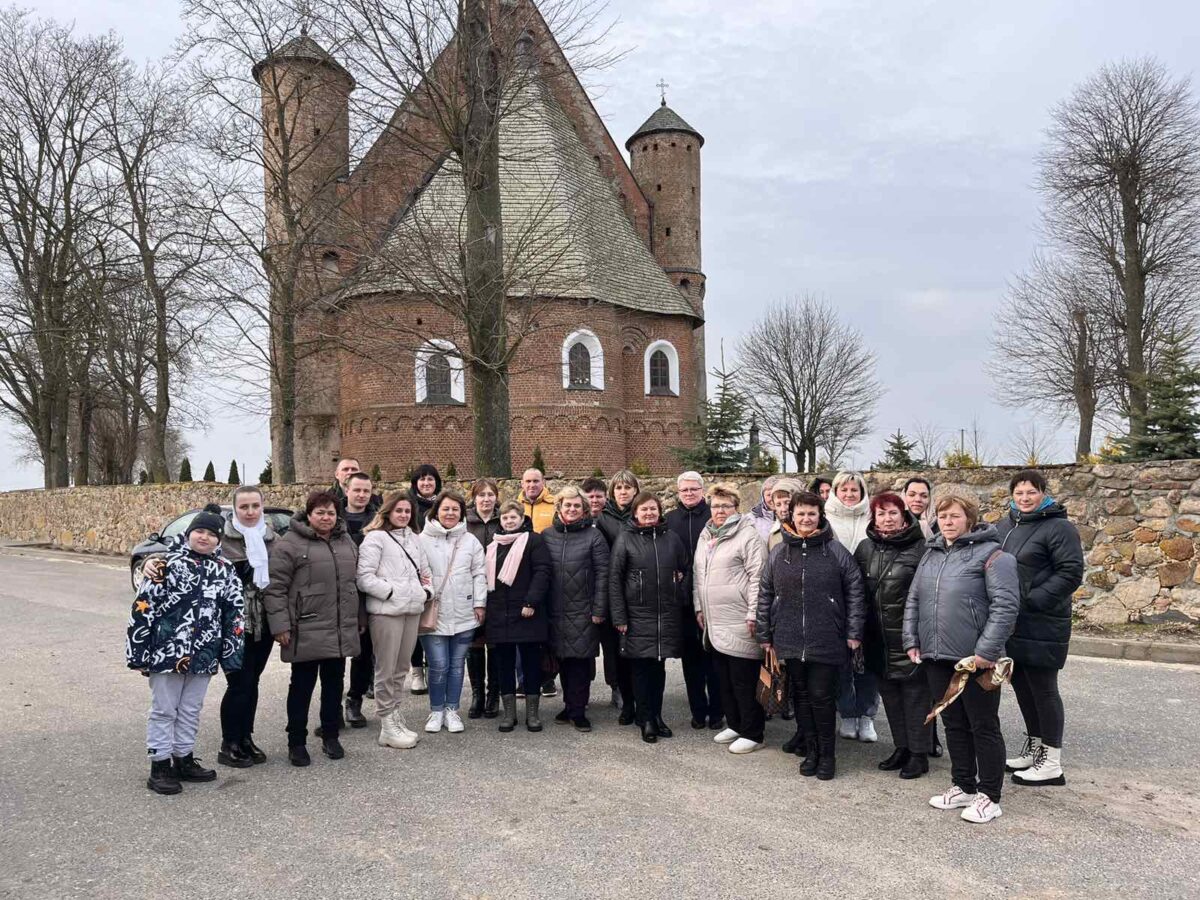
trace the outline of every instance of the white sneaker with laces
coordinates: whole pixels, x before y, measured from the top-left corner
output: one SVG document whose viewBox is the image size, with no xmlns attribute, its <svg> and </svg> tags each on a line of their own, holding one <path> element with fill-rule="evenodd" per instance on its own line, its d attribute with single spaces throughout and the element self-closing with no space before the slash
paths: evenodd
<svg viewBox="0 0 1200 900">
<path fill-rule="evenodd" d="M 870 743 L 877 742 L 878 738 L 873 721 L 869 716 L 863 716 L 858 719 L 858 740 Z"/>
<path fill-rule="evenodd" d="M 972 804 L 963 809 L 960 817 L 965 821 L 977 824 L 985 824 L 1002 815 L 1002 810 L 998 803 L 994 803 L 986 794 L 979 793 Z"/>
<path fill-rule="evenodd" d="M 856 740 L 858 737 L 858 725 L 859 719 L 855 718 L 842 718 L 839 733 L 841 737 L 845 739 Z"/>
<path fill-rule="evenodd" d="M 729 745 L 729 752 L 736 754 L 748 754 L 760 749 L 764 746 L 764 742 L 756 742 L 744 737 L 740 737 Z"/>
<path fill-rule="evenodd" d="M 464 730 L 464 724 L 458 710 L 454 709 L 447 709 L 445 712 L 445 722 L 447 730 L 451 733 L 462 733 Z"/>
<path fill-rule="evenodd" d="M 444 712 L 439 710 L 430 713 L 424 728 L 425 732 L 430 733 L 436 733 L 440 731 L 444 723 Z"/>
<path fill-rule="evenodd" d="M 1056 748 L 1043 744 L 1039 744 L 1035 761 L 1033 765 L 1025 769 L 1015 771 L 1012 776 L 1012 781 L 1019 784 L 1037 786 L 1060 786 L 1066 783 L 1061 763 L 1061 748 Z"/>
<path fill-rule="evenodd" d="M 725 728 L 716 734 L 713 738 L 713 742 L 720 744 L 729 744 L 737 740 L 739 736 L 737 732 L 730 728 Z"/>
<path fill-rule="evenodd" d="M 1038 749 L 1041 745 L 1041 738 L 1026 735 L 1026 739 L 1018 756 L 1006 759 L 1005 769 L 1010 772 L 1022 771 L 1033 766 L 1037 762 Z"/>
<path fill-rule="evenodd" d="M 968 794 L 956 786 L 952 787 L 942 794 L 932 797 L 929 801 L 929 805 L 937 809 L 943 810 L 958 809 L 968 807 L 975 803 L 978 797 L 983 795 L 973 793 Z"/>
</svg>

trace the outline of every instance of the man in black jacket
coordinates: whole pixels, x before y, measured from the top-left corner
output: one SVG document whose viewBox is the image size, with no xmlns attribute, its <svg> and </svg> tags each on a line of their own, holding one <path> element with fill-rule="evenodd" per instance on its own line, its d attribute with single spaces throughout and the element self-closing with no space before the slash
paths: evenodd
<svg viewBox="0 0 1200 900">
<path fill-rule="evenodd" d="M 725 726 L 715 663 L 710 649 L 704 647 L 703 634 L 692 611 L 693 597 L 692 577 L 690 570 L 680 590 L 686 606 L 683 622 L 683 646 L 681 662 L 692 717 L 691 724 L 694 729 L 709 728 L 719 730 Z M 700 473 L 689 471 L 677 476 L 678 506 L 666 515 L 667 527 L 679 537 L 689 554 L 693 556 L 711 516 L 709 506 L 704 497 L 704 484 Z"/>
<path fill-rule="evenodd" d="M 373 493 L 373 484 L 370 476 L 358 470 L 347 476 L 345 492 L 341 513 L 348 534 L 356 545 L 361 545 L 364 535 L 363 530 L 374 518 L 381 505 L 381 498 Z M 369 630 L 360 630 L 360 654 L 351 660 L 349 686 L 345 701 L 345 719 L 350 726 L 356 728 L 366 727 L 367 722 L 361 711 L 363 697 L 373 693 L 374 665 L 373 648 Z"/>
</svg>

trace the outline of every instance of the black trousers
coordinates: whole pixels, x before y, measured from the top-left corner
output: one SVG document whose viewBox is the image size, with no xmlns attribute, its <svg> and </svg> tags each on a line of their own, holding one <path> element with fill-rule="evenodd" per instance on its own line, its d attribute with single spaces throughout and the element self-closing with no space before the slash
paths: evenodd
<svg viewBox="0 0 1200 900">
<path fill-rule="evenodd" d="M 878 690 L 884 706 L 894 745 L 898 749 L 907 749 L 914 753 L 928 754 L 931 748 L 932 734 L 932 722 L 928 727 L 923 722 L 932 707 L 928 678 L 918 669 L 909 677 L 895 680 L 885 677 L 878 679 Z"/>
<path fill-rule="evenodd" d="M 541 642 L 513 642 L 489 645 L 489 650 L 496 658 L 500 695 L 511 695 L 516 693 L 517 683 L 516 667 L 517 653 L 519 647 L 523 681 L 528 690 L 536 690 L 542 680 L 541 657 Z"/>
<path fill-rule="evenodd" d="M 1058 669 L 1016 665 L 1013 670 L 1012 685 L 1028 734 L 1032 737 L 1040 737 L 1045 745 L 1061 749 L 1064 729 L 1064 708 L 1058 685 Z"/>
<path fill-rule="evenodd" d="M 342 694 L 345 671 L 345 658 L 335 658 L 292 663 L 291 677 L 287 698 L 287 730 L 289 747 L 306 744 L 309 707 L 318 678 L 321 684 L 319 718 L 324 737 L 336 737 L 339 732 Z"/>
<path fill-rule="evenodd" d="M 823 755 L 835 753 L 835 732 L 836 724 L 835 707 L 840 685 L 840 666 L 817 662 L 803 662 L 796 657 L 785 661 L 790 684 L 798 729 L 809 739 L 816 739 Z"/>
<path fill-rule="evenodd" d="M 423 647 L 419 639 L 411 657 L 411 664 L 413 668 L 423 668 L 425 665 L 425 657 Z"/>
<path fill-rule="evenodd" d="M 718 677 L 720 700 L 728 726 L 744 738 L 761 743 L 764 738 L 765 714 L 756 697 L 756 689 L 762 661 L 731 656 L 713 651 L 714 664 Z"/>
<path fill-rule="evenodd" d="M 628 660 L 632 673 L 632 693 L 634 701 L 635 721 L 640 725 L 661 717 L 663 698 L 665 687 L 665 661 L 657 658 L 643 659 L 639 658 Z"/>
<path fill-rule="evenodd" d="M 590 685 L 596 674 L 595 658 L 561 658 L 559 662 L 564 704 L 569 718 L 577 719 L 585 715 L 590 695 Z"/>
<path fill-rule="evenodd" d="M 715 651 L 704 647 L 703 634 L 689 604 L 684 612 L 682 621 L 683 639 L 681 664 L 689 705 L 693 720 L 717 720 L 722 717 L 725 696 L 719 680 Z"/>
<path fill-rule="evenodd" d="M 628 705 L 634 701 L 634 692 L 632 678 L 632 669 L 629 660 L 620 655 L 620 634 L 610 622 L 606 621 L 600 628 L 600 639 L 603 655 L 603 662 L 605 681 L 610 688 L 615 687 L 620 691 L 622 705 Z"/>
<path fill-rule="evenodd" d="M 489 650 L 485 647 L 472 647 L 468 650 L 467 661 L 467 672 L 472 690 L 483 692 L 488 696 L 499 696 L 499 680 L 497 664 L 497 656 L 494 650 Z"/>
<path fill-rule="evenodd" d="M 967 793 L 983 792 L 994 802 L 1000 802 L 1005 762 L 1005 747 L 999 720 L 1001 690 L 985 691 L 971 676 L 959 698 L 941 713 L 945 729 L 946 745 L 950 758 L 952 783 Z M 939 699 L 944 695 L 954 673 L 954 662 L 926 660 L 922 665 L 926 667 L 931 696 Z"/>
<path fill-rule="evenodd" d="M 371 633 L 369 629 L 360 632 L 360 654 L 351 659 L 350 668 L 349 685 L 346 695 L 348 699 L 361 702 L 368 689 L 372 688 L 374 681 L 374 672 L 375 666 Z"/>
<path fill-rule="evenodd" d="M 248 639 L 245 644 L 243 666 L 239 671 L 226 673 L 227 687 L 220 706 L 220 713 L 223 741 L 236 743 L 250 738 L 253 732 L 259 694 L 259 684 L 261 676 L 271 656 L 275 641 L 269 633 L 256 640 Z"/>
</svg>

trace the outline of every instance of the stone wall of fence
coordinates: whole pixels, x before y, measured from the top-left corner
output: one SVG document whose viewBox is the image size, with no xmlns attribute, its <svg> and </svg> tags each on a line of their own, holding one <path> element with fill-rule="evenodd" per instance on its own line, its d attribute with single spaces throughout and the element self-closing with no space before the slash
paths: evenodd
<svg viewBox="0 0 1200 900">
<path fill-rule="evenodd" d="M 1048 467 L 1051 494 L 1064 503 L 1080 531 L 1088 566 L 1084 582 L 1075 599 L 1079 617 L 1093 623 L 1199 621 L 1200 617 L 1200 460 L 1156 463 Z M 0 492 L 0 541 L 45 544 L 83 551 L 122 554 L 180 513 L 212 501 L 229 503 L 230 486 L 193 482 L 188 484 L 75 488 Z M 933 481 L 936 495 L 951 491 L 964 492 L 979 499 L 986 519 L 993 522 L 1005 513 L 1010 477 L 1016 469 L 1009 467 L 920 472 L 867 472 L 871 493 L 900 488 L 910 475 L 919 474 Z M 325 485 L 280 485 L 266 487 L 267 505 L 297 508 L 309 490 Z M 736 482 L 742 491 L 744 509 L 755 503 L 761 479 L 745 475 L 720 479 Z M 674 480 L 650 477 L 644 484 L 674 504 Z M 502 484 L 502 495 L 514 496 L 520 487 L 515 480 Z M 549 480 L 552 492 L 566 482 Z M 381 486 L 384 492 L 401 486 L 389 484 Z"/>
</svg>

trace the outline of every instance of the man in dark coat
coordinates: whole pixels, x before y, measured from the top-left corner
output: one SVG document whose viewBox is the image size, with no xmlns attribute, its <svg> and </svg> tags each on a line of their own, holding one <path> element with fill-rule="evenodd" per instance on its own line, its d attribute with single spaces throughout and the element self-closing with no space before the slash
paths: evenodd
<svg viewBox="0 0 1200 900">
<path fill-rule="evenodd" d="M 373 484 L 370 476 L 358 470 L 347 476 L 340 513 L 345 526 L 346 533 L 357 546 L 361 545 L 364 535 L 364 529 L 374 518 L 382 504 L 382 499 L 373 493 Z M 351 660 L 349 682 L 344 708 L 344 719 L 352 728 L 363 728 L 368 723 L 361 709 L 364 696 L 373 696 L 374 664 L 373 646 L 369 629 L 362 627 L 360 631 L 360 653 Z M 365 596 L 360 593 L 360 618 L 366 622 Z"/>
<path fill-rule="evenodd" d="M 718 730 L 724 727 L 724 719 L 720 696 L 716 667 L 711 648 L 705 648 L 703 635 L 692 609 L 693 584 L 690 570 L 683 585 L 682 598 L 686 608 L 683 623 L 683 647 L 681 663 L 692 718 L 690 723 L 694 729 L 709 728 Z M 709 506 L 704 497 L 703 479 L 698 472 L 690 471 L 677 476 L 677 493 L 679 505 L 666 515 L 667 526 L 682 542 L 686 550 L 694 556 L 700 539 L 711 516 Z"/>
</svg>

